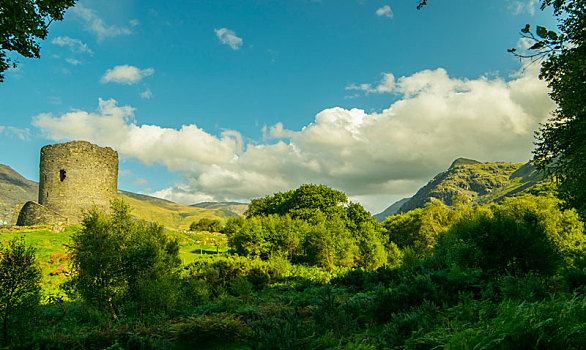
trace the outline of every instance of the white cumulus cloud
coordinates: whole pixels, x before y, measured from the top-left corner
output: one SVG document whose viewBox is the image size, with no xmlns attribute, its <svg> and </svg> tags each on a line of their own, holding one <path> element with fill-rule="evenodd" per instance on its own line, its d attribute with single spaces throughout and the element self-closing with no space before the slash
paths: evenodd
<svg viewBox="0 0 586 350">
<path fill-rule="evenodd" d="M 379 113 L 368 113 L 358 108 L 349 109 L 338 107 L 328 108 L 317 114 L 312 122 L 298 130 L 289 130 L 281 122 L 269 127 L 265 134 L 266 140 L 244 144 L 240 132 L 228 130 L 215 136 L 192 124 L 176 129 L 140 124 L 135 120 L 133 107 L 119 106 L 115 100 L 100 100 L 97 112 L 74 111 L 61 115 L 42 114 L 34 117 L 33 123 L 47 138 L 57 141 L 82 139 L 113 147 L 123 156 L 136 158 L 146 164 L 161 163 L 171 171 L 180 171 L 184 180 L 183 184 L 159 190 L 154 194 L 176 201 L 189 204 L 199 201 L 220 200 L 244 200 L 294 188 L 304 183 L 325 184 L 346 192 L 350 197 L 363 203 L 372 211 L 383 210 L 392 200 L 411 195 L 437 173 L 447 168 L 455 158 L 464 157 L 485 161 L 507 161 L 524 162 L 530 159 L 534 132 L 554 108 L 545 84 L 537 78 L 537 69 L 527 69 L 508 79 L 481 77 L 477 79 L 455 79 L 442 68 L 434 70 L 426 70 L 407 76 L 385 80 L 368 88 L 375 90 L 382 84 L 385 91 L 397 95 L 389 107 Z"/>
<path fill-rule="evenodd" d="M 134 108 L 127 106 L 118 106 L 117 100 L 107 100 L 100 99 L 97 112 L 89 112 L 77 110 L 56 117 L 49 113 L 40 114 L 33 118 L 33 125 L 41 130 L 47 138 L 57 141 L 72 139 L 86 140 L 113 147 L 123 155 L 134 157 L 149 165 L 157 162 L 166 166 L 173 171 L 230 162 L 240 151 L 242 140 L 240 134 L 233 131 L 224 131 L 220 137 L 213 136 L 193 124 L 183 126 L 180 130 L 160 127 L 155 125 L 137 125 L 134 116 Z"/>
<path fill-rule="evenodd" d="M 390 19 L 394 18 L 394 14 L 390 6 L 388 5 L 384 5 L 384 6 L 376 10 L 376 15 L 380 17 L 383 16 L 383 17 L 392 18 Z"/>
<path fill-rule="evenodd" d="M 221 28 L 219 29 L 214 29 L 215 32 L 217 37 L 223 45 L 224 44 L 225 44 L 229 46 L 234 50 L 238 50 L 243 45 L 243 41 L 240 37 L 236 36 L 235 32 L 229 29 L 225 28 Z"/>
<path fill-rule="evenodd" d="M 387 93 L 392 92 L 395 86 L 395 76 L 391 73 L 383 73 L 382 75 L 383 77 L 379 83 L 375 86 L 369 83 L 355 84 L 351 84 L 345 87 L 346 90 L 357 90 L 364 91 L 368 94 L 369 93 Z"/>
<path fill-rule="evenodd" d="M 101 83 L 107 83 L 112 82 L 120 84 L 130 85 L 135 84 L 139 82 L 144 78 L 154 74 L 154 69 L 152 68 L 140 69 L 134 66 L 126 65 L 120 65 L 110 69 L 108 69 L 101 79 Z"/>
</svg>

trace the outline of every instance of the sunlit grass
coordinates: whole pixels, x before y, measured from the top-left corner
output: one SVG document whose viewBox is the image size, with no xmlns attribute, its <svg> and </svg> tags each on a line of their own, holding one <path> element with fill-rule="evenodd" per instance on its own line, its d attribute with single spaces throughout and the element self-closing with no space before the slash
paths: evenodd
<svg viewBox="0 0 586 350">
<path fill-rule="evenodd" d="M 44 295 L 55 294 L 63 294 L 59 287 L 68 277 L 70 268 L 67 245 L 69 244 L 71 235 L 81 229 L 81 225 L 66 226 L 61 232 L 53 232 L 49 226 L 42 226 L 24 229 L 3 229 L 0 233 L 0 244 L 4 245 L 8 241 L 23 235 L 26 244 L 35 247 L 37 260 L 42 272 L 42 287 Z M 191 263 L 198 257 L 202 255 L 211 255 L 224 254 L 228 251 L 227 240 L 225 235 L 215 233 L 201 232 L 196 233 L 190 232 L 165 231 L 170 236 L 178 239 L 180 247 L 179 255 L 184 265 Z M 61 272 L 57 274 L 51 274 L 61 267 Z"/>
<path fill-rule="evenodd" d="M 205 255 L 210 255 L 223 254 L 228 251 L 227 240 L 226 236 L 221 234 L 204 232 L 194 233 L 184 233 L 169 231 L 170 235 L 177 238 L 179 240 L 180 248 L 179 254 L 184 266 L 194 261 L 198 256 Z"/>
</svg>

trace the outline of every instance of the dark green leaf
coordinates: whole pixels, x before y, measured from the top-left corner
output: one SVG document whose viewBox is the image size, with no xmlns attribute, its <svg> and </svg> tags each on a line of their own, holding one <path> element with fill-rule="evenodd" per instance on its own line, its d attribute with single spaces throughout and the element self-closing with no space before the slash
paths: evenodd
<svg viewBox="0 0 586 350">
<path fill-rule="evenodd" d="M 521 29 L 521 32 L 525 33 L 529 33 L 530 29 L 530 24 L 526 24 L 526 26 L 525 27 Z"/>
<path fill-rule="evenodd" d="M 529 50 L 536 50 L 540 49 L 544 46 L 544 42 L 541 41 L 534 44 L 534 45 L 529 48 Z"/>
<path fill-rule="evenodd" d="M 548 36 L 548 32 L 547 28 L 546 28 L 542 26 L 537 26 L 536 32 L 539 37 L 546 39 Z"/>
<path fill-rule="evenodd" d="M 548 34 L 548 36 L 550 40 L 554 40 L 554 41 L 558 39 L 558 36 L 556 32 L 554 31 L 549 31 Z"/>
</svg>

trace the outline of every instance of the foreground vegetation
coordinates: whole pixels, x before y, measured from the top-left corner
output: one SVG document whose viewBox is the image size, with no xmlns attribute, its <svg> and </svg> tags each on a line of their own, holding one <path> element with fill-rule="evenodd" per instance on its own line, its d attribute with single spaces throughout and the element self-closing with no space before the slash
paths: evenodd
<svg viewBox="0 0 586 350">
<path fill-rule="evenodd" d="M 3 246 L 3 261 L 9 252 L 29 252 L 25 246 L 36 240 L 41 264 L 49 253 L 37 237 L 67 236 L 66 262 L 69 275 L 58 275 L 62 287 L 47 282 L 46 272 L 51 266 L 42 266 L 42 290 L 30 294 L 31 298 L 13 298 L 13 305 L 26 306 L 8 310 L 4 290 L 0 310 L 8 322 L 1 329 L 7 333 L 3 344 L 10 348 L 121 348 L 125 349 L 208 348 L 272 349 L 383 348 L 423 349 L 442 348 L 586 348 L 586 273 L 584 225 L 573 210 L 562 210 L 554 197 L 519 196 L 486 206 L 453 208 L 434 202 L 424 208 L 391 217 L 378 225 L 355 204 L 344 205 L 341 193 L 322 186 L 306 185 L 293 192 L 270 196 L 253 203 L 246 218 L 229 219 L 221 234 L 180 234 L 162 230 L 158 225 L 131 220 L 128 206 L 115 201 L 112 216 L 90 211 L 82 225 L 60 233 L 27 233 L 26 244 L 19 239 Z M 275 197 L 281 199 L 282 212 L 272 213 Z"/>
</svg>

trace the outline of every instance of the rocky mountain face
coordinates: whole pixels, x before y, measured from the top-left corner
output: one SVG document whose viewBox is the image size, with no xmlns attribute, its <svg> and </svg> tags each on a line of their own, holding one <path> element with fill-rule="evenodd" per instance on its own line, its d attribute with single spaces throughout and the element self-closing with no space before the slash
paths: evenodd
<svg viewBox="0 0 586 350">
<path fill-rule="evenodd" d="M 499 201 L 503 198 L 522 193 L 531 193 L 536 194 L 548 190 L 547 185 L 543 181 L 543 175 L 539 172 L 529 163 L 488 162 L 484 163 L 469 159 L 459 158 L 445 171 L 438 174 L 426 185 L 419 190 L 414 196 L 407 200 L 402 200 L 400 206 L 392 215 L 401 212 L 406 212 L 418 208 L 422 208 L 427 203 L 433 200 L 439 200 L 450 206 L 460 203 L 465 204 L 481 204 Z M 383 221 L 388 215 L 382 215 L 391 208 L 397 209 L 398 201 L 382 213 L 375 215 L 378 221 Z"/>
<path fill-rule="evenodd" d="M 38 199 L 38 184 L 23 177 L 17 172 L 8 166 L 0 164 L 0 221 L 3 223 L 10 223 L 16 204 Z"/>
<path fill-rule="evenodd" d="M 243 214 L 247 210 L 249 205 L 247 203 L 233 202 L 203 202 L 190 205 L 193 207 L 209 209 L 221 210 L 225 212 L 229 216 L 238 216 Z"/>
</svg>

